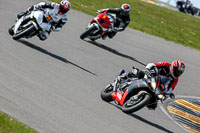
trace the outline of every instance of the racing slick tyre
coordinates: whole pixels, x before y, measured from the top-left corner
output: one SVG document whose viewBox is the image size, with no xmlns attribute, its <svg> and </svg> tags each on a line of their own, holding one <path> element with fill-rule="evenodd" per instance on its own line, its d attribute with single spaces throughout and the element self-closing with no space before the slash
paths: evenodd
<svg viewBox="0 0 200 133">
<path fill-rule="evenodd" d="M 133 96 L 124 103 L 122 107 L 122 111 L 128 114 L 131 113 L 135 112 L 141 109 L 146 106 L 149 102 L 150 100 L 150 95 L 148 94 L 146 94 L 136 100 L 132 98 Z"/>
<path fill-rule="evenodd" d="M 102 100 L 107 101 L 105 102 L 109 102 L 113 101 L 113 98 L 111 97 L 111 93 L 113 93 L 113 86 L 110 84 L 106 86 L 105 89 L 104 88 L 101 92 L 101 96 Z"/>
<path fill-rule="evenodd" d="M 15 26 L 12 26 L 12 27 L 8 29 L 9 34 L 12 36 L 14 35 L 14 32 L 13 27 Z"/>
<path fill-rule="evenodd" d="M 97 27 L 94 25 L 89 28 L 84 32 L 80 35 L 80 37 L 82 40 L 89 36 L 91 32 L 92 34 L 96 29 L 97 31 Z"/>
<path fill-rule="evenodd" d="M 29 25 L 25 27 L 27 28 L 23 29 L 16 34 L 13 35 L 13 39 L 16 40 L 20 39 L 21 38 L 29 35 L 35 31 L 36 31 L 36 29 L 34 25 L 32 24 Z"/>
</svg>

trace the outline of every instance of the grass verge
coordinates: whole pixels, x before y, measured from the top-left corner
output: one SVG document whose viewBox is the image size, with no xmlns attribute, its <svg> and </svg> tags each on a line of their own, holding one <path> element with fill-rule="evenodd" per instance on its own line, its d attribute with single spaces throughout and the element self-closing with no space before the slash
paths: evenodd
<svg viewBox="0 0 200 133">
<path fill-rule="evenodd" d="M 129 27 L 143 32 L 149 34 L 163 38 L 167 40 L 175 42 L 193 48 L 200 50 L 200 19 L 192 16 L 175 11 L 164 8 L 144 2 L 140 0 L 125 0 L 127 1 L 119 0 L 71 0 L 72 8 L 86 13 L 94 16 L 98 15 L 95 13 L 98 9 L 109 8 L 113 8 L 120 7 L 122 3 L 128 3 L 131 5 L 132 9 L 130 13 L 131 17 L 131 22 L 129 25 Z M 61 0 L 50 0 L 55 2 L 59 2 Z M 89 19 L 88 22 L 90 21 Z"/>
<path fill-rule="evenodd" d="M 0 133 L 37 133 L 37 132 L 21 123 L 11 118 L 3 113 L 0 112 Z"/>
</svg>

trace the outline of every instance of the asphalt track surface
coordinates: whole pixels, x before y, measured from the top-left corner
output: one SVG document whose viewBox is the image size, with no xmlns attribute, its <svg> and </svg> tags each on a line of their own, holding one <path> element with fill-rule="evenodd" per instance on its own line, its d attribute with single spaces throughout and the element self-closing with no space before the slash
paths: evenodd
<svg viewBox="0 0 200 133">
<path fill-rule="evenodd" d="M 102 88 L 112 81 L 122 67 L 129 71 L 133 65 L 142 69 L 147 62 L 164 61 L 172 61 L 178 58 L 183 60 L 186 65 L 186 70 L 181 78 L 174 94 L 188 96 L 200 96 L 200 86 L 199 82 L 200 76 L 200 52 L 177 44 L 130 29 L 126 29 L 126 31 L 118 34 L 114 39 L 100 40 L 95 43 L 80 40 L 79 36 L 84 30 L 88 23 L 93 17 L 74 10 L 70 10 L 68 24 L 58 33 L 52 33 L 47 41 L 42 42 L 36 37 L 28 40 L 14 41 L 6 30 L 14 23 L 17 13 L 21 12 L 31 5 L 39 2 L 39 0 L 19 0 L 15 1 L 1 0 L 0 3 L 0 99 L 0 111 L 4 112 L 42 133 L 129 133 L 133 132 L 138 133 L 151 133 L 172 132 L 181 133 L 185 131 L 177 125 L 163 113 L 159 107 L 154 112 L 145 108 L 131 115 L 123 114 L 119 108 L 101 100 L 100 95 Z"/>
</svg>

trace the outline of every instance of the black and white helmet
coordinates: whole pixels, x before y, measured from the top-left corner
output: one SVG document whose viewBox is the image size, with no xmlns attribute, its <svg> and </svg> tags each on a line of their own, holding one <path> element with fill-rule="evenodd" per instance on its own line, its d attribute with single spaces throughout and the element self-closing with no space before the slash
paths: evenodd
<svg viewBox="0 0 200 133">
<path fill-rule="evenodd" d="M 122 12 L 123 15 L 128 15 L 131 9 L 131 6 L 128 4 L 125 3 L 121 6 Z"/>
</svg>

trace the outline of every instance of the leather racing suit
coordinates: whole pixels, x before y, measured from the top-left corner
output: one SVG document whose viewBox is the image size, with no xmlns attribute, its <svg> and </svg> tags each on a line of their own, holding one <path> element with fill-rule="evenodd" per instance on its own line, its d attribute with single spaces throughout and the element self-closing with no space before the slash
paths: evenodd
<svg viewBox="0 0 200 133">
<path fill-rule="evenodd" d="M 162 77 L 167 77 L 167 80 L 166 80 L 163 78 L 165 81 L 164 80 L 165 87 L 166 89 L 164 93 L 161 94 L 164 95 L 164 99 L 161 100 L 165 100 L 169 97 L 173 99 L 175 98 L 175 94 L 174 96 L 173 91 L 174 90 L 176 85 L 177 85 L 179 79 L 178 78 L 174 78 L 171 74 L 170 71 L 170 65 L 172 65 L 168 62 L 154 62 L 156 63 L 152 63 L 146 64 L 148 65 L 144 68 L 147 70 L 151 70 L 155 67 L 157 67 L 159 72 L 159 75 Z M 138 69 L 134 67 L 133 67 L 132 71 L 131 71 L 127 73 L 126 74 L 124 70 L 122 71 L 124 71 L 118 78 L 126 79 L 129 78 L 137 78 L 141 79 L 144 78 L 145 73 L 144 72 L 144 71 Z M 155 109 L 157 107 L 157 103 L 155 103 L 149 106 L 147 107 L 150 109 Z M 159 90 L 154 93 L 160 94 L 161 90 Z"/>
<path fill-rule="evenodd" d="M 120 8 L 110 8 L 106 9 L 103 9 L 98 12 L 101 13 L 105 11 L 107 11 L 107 13 L 115 14 L 116 16 L 116 23 L 114 25 L 114 29 L 111 31 L 107 33 L 107 34 L 109 38 L 113 38 L 116 34 L 117 32 L 121 32 L 121 31 L 125 30 L 125 29 L 128 25 L 130 22 L 130 18 L 129 13 L 125 15 L 122 13 L 124 11 Z"/>
<path fill-rule="evenodd" d="M 52 26 L 51 30 L 49 31 L 45 31 L 38 35 L 38 36 L 40 39 L 41 40 L 45 40 L 49 37 L 48 36 L 52 30 L 55 31 L 59 31 L 61 30 L 63 25 L 67 22 L 68 18 L 67 13 L 63 14 L 59 11 L 59 4 L 58 4 L 54 2 L 50 3 L 40 2 L 39 4 L 31 6 L 31 7 L 26 10 L 26 11 L 19 14 L 18 15 L 17 17 L 19 18 L 25 14 L 26 14 L 31 11 L 42 9 L 44 9 L 44 10 L 48 8 L 49 9 L 48 12 L 52 19 L 53 19 Z"/>
</svg>

